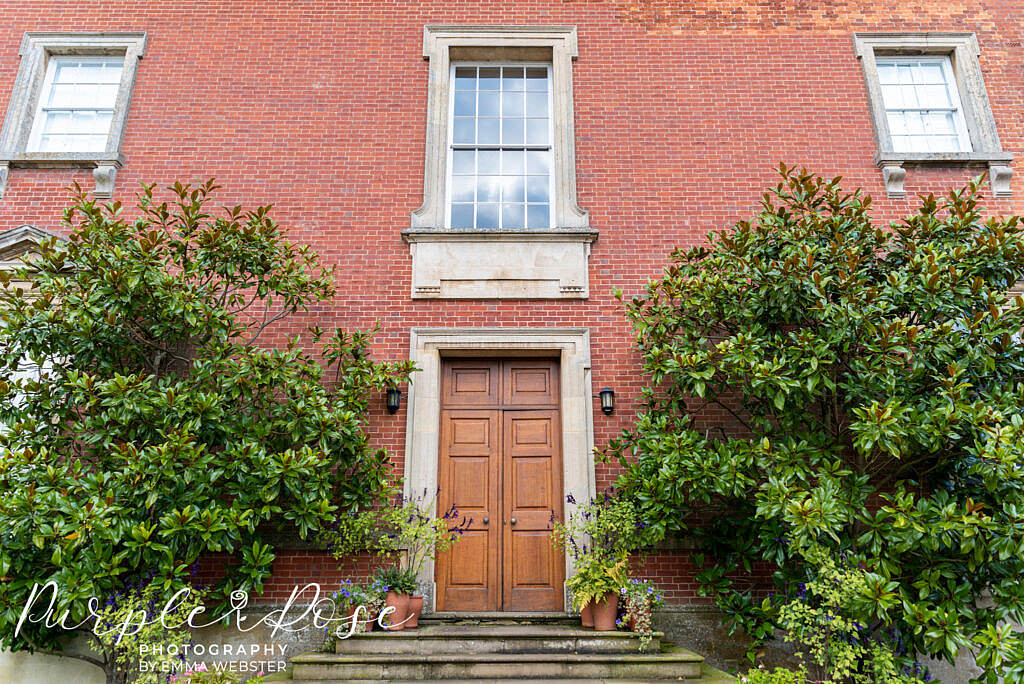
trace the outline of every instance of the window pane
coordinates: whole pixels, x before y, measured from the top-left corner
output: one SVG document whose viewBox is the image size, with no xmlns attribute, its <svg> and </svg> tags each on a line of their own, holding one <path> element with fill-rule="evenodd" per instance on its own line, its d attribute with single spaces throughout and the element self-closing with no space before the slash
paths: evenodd
<svg viewBox="0 0 1024 684">
<path fill-rule="evenodd" d="M 499 90 L 500 80 L 499 82 L 500 69 L 497 67 L 479 67 L 478 90 Z"/>
<path fill-rule="evenodd" d="M 527 218 L 527 228 L 545 228 L 549 227 L 549 205 L 544 204 L 542 205 L 528 205 Z"/>
<path fill-rule="evenodd" d="M 478 97 L 478 116 L 499 116 L 499 110 L 500 94 L 496 92 L 481 92 Z"/>
<path fill-rule="evenodd" d="M 476 118 L 455 118 L 453 137 L 455 143 L 460 144 L 470 144 L 475 142 L 475 130 Z"/>
<path fill-rule="evenodd" d="M 916 87 L 918 106 L 930 108 L 946 108 L 952 106 L 948 96 L 947 86 L 943 85 L 925 85 Z"/>
<path fill-rule="evenodd" d="M 526 94 L 526 115 L 534 117 L 548 117 L 547 98 L 547 92 L 530 92 Z"/>
<path fill-rule="evenodd" d="M 508 229 L 525 228 L 525 206 L 521 204 L 504 204 L 502 207 L 502 227 Z"/>
<path fill-rule="evenodd" d="M 882 85 L 883 103 L 887 109 L 899 109 L 909 105 L 905 103 L 903 95 L 904 89 L 898 85 Z"/>
<path fill-rule="evenodd" d="M 453 174 L 472 174 L 475 172 L 474 163 L 475 152 L 472 150 L 453 150 Z"/>
<path fill-rule="evenodd" d="M 494 118 L 482 118 L 478 120 L 479 124 L 478 129 L 478 138 L 477 142 L 481 144 L 492 144 L 497 145 L 500 141 L 500 130 L 499 125 L 500 119 Z"/>
<path fill-rule="evenodd" d="M 889 112 L 887 116 L 890 134 L 895 135 L 901 135 L 907 133 L 906 117 L 904 112 L 898 111 L 896 112 Z"/>
<path fill-rule="evenodd" d="M 549 176 L 530 176 L 527 180 L 527 200 L 530 202 L 547 202 L 549 199 Z"/>
<path fill-rule="evenodd" d="M 451 185 L 452 197 L 452 201 L 457 202 L 474 202 L 475 180 L 474 176 L 453 176 Z"/>
<path fill-rule="evenodd" d="M 501 180 L 499 176 L 480 176 L 477 182 L 477 202 L 496 202 L 500 201 Z"/>
<path fill-rule="evenodd" d="M 921 68 L 921 82 L 929 84 L 945 84 L 946 80 L 941 64 L 937 62 L 923 64 Z"/>
<path fill-rule="evenodd" d="M 524 95 L 520 92 L 504 92 L 502 95 L 502 116 L 509 117 L 519 117 L 523 116 L 524 106 Z"/>
<path fill-rule="evenodd" d="M 548 91 L 547 80 L 547 69 L 543 67 L 526 68 L 526 90 L 536 90 Z"/>
<path fill-rule="evenodd" d="M 498 175 L 500 172 L 500 152 L 497 150 L 482 150 L 478 152 L 478 168 L 477 173 L 481 175 Z"/>
<path fill-rule="evenodd" d="M 477 216 L 476 227 L 483 229 L 495 229 L 499 228 L 499 204 L 477 204 Z"/>
<path fill-rule="evenodd" d="M 502 201 L 507 203 L 510 202 L 524 202 L 524 179 L 520 176 L 507 176 L 502 178 Z"/>
<path fill-rule="evenodd" d="M 882 85 L 898 83 L 896 66 L 893 63 L 877 62 L 879 80 Z"/>
<path fill-rule="evenodd" d="M 544 145 L 548 143 L 548 119 L 526 119 L 526 143 L 532 145 Z"/>
<path fill-rule="evenodd" d="M 523 119 L 504 119 L 502 126 L 502 143 L 505 145 L 523 145 L 524 135 Z"/>
<path fill-rule="evenodd" d="M 524 172 L 524 152 L 521 150 L 506 150 L 501 152 L 501 172 L 506 175 L 521 174 Z"/>
<path fill-rule="evenodd" d="M 455 86 L 457 90 L 476 90 L 476 67 L 457 67 L 455 71 L 456 77 Z"/>
<path fill-rule="evenodd" d="M 526 151 L 527 167 L 527 172 L 531 174 L 548 174 L 550 170 L 550 151 Z"/>
<path fill-rule="evenodd" d="M 456 92 L 454 100 L 454 116 L 475 116 L 476 112 L 476 96 L 475 92 Z"/>
<path fill-rule="evenodd" d="M 507 91 L 519 91 L 523 90 L 523 79 L 524 71 L 523 67 L 504 67 L 502 70 L 503 83 L 502 84 L 502 90 Z"/>
<path fill-rule="evenodd" d="M 452 228 L 474 228 L 474 205 L 470 204 L 452 204 L 452 215 L 451 222 Z"/>
</svg>

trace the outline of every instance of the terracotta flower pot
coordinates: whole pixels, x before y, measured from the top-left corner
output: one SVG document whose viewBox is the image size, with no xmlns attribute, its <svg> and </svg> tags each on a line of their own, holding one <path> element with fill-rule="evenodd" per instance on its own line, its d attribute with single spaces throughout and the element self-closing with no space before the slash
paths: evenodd
<svg viewBox="0 0 1024 684">
<path fill-rule="evenodd" d="M 410 597 L 409 606 L 409 618 L 405 625 L 408 628 L 414 628 L 418 627 L 418 621 L 423 609 L 423 596 L 419 595 L 414 595 Z"/>
<path fill-rule="evenodd" d="M 595 602 L 592 607 L 594 627 L 595 631 L 612 631 L 616 629 L 616 620 L 619 597 L 617 592 L 607 592 L 601 600 Z"/>
<path fill-rule="evenodd" d="M 408 594 L 400 593 L 388 590 L 385 600 L 385 607 L 393 607 L 394 611 L 390 613 L 384 620 L 389 623 L 388 631 L 396 631 L 404 629 L 408 615 L 410 598 Z"/>
<path fill-rule="evenodd" d="M 581 618 L 582 626 L 592 628 L 594 625 L 594 621 L 591 602 L 587 602 L 581 609 Z"/>
</svg>

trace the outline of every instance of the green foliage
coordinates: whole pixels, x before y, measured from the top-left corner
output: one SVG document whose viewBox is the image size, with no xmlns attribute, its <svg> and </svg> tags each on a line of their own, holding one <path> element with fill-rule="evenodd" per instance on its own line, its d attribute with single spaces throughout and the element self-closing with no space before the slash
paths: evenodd
<svg viewBox="0 0 1024 684">
<path fill-rule="evenodd" d="M 633 500 L 615 496 L 613 492 L 603 492 L 586 502 L 579 505 L 571 494 L 566 502 L 574 506 L 565 522 L 554 520 L 552 542 L 558 547 L 568 553 L 574 561 L 587 555 L 610 560 L 612 564 L 631 553 L 649 546 L 653 540 L 650 525 L 642 519 Z"/>
<path fill-rule="evenodd" d="M 810 582 L 800 585 L 797 596 L 779 608 L 779 623 L 786 631 L 786 640 L 795 643 L 805 652 L 817 671 L 816 679 L 828 684 L 846 682 L 853 684 L 921 684 L 928 679 L 927 670 L 919 663 L 907 663 L 898 632 L 873 632 L 870 627 L 851 616 L 863 616 L 876 612 L 874 590 L 880 581 L 879 577 L 845 561 L 835 559 L 822 547 L 815 545 L 799 551 L 816 573 Z"/>
<path fill-rule="evenodd" d="M 370 359 L 371 333 L 311 330 L 308 341 L 282 339 L 289 316 L 307 311 L 332 296 L 332 277 L 308 249 L 290 244 L 266 207 L 212 211 L 214 184 L 197 187 L 174 185 L 169 203 L 156 200 L 151 185 L 142 191 L 136 219 L 128 220 L 119 203 L 98 205 L 79 190 L 64 217 L 70 240 L 45 244 L 38 259 L 15 278 L 33 281 L 30 289 L 10 287 L 0 292 L 0 361 L 7 375 L 29 363 L 42 368 L 41 377 L 0 382 L 0 415 L 7 428 L 0 440 L 0 640 L 3 649 L 57 646 L 61 633 L 33 624 L 16 639 L 12 630 L 33 584 L 54 580 L 62 588 L 56 611 L 70 610 L 69 624 L 83 619 L 87 598 L 109 596 L 130 576 L 152 574 L 165 594 L 189 582 L 189 567 L 211 551 L 231 554 L 217 597 L 239 587 L 259 592 L 275 556 L 262 531 L 285 527 L 306 538 L 340 512 L 357 509 L 374 501 L 390 474 L 385 452 L 370 449 L 366 432 L 369 396 L 409 377 L 411 363 L 378 363 Z M 257 344 L 276 334 L 274 349 Z"/>
<path fill-rule="evenodd" d="M 319 534 L 319 539 L 337 560 L 344 560 L 361 551 L 371 551 L 385 559 L 399 559 L 402 567 L 416 577 L 426 561 L 449 549 L 456 543 L 471 521 L 463 516 L 460 520 L 458 511 L 453 507 L 440 516 L 435 516 L 436 502 L 424 492 L 421 497 L 405 499 L 399 494 L 390 491 L 383 505 L 359 511 L 349 511 L 341 514 Z"/>
<path fill-rule="evenodd" d="M 739 677 L 739 681 L 743 684 L 804 684 L 808 681 L 806 671 L 803 669 L 794 670 L 780 667 L 770 671 L 761 667 L 749 670 L 746 674 Z"/>
<path fill-rule="evenodd" d="M 618 593 L 628 580 L 628 558 L 623 557 L 613 562 L 610 558 L 594 555 L 588 555 L 580 558 L 574 565 L 574 574 L 566 580 L 566 585 L 572 594 L 574 609 L 579 610 L 587 604 L 602 600 L 608 592 Z"/>
<path fill-rule="evenodd" d="M 840 183 L 782 167 L 780 184 L 764 196 L 759 215 L 709 237 L 708 245 L 674 253 L 662 277 L 625 304 L 650 382 L 636 425 L 610 444 L 605 457 L 619 460 L 626 470 L 619 485 L 659 536 L 688 534 L 702 545 L 700 580 L 737 627 L 761 641 L 775 633 L 778 603 L 821 571 L 793 549 L 818 542 L 864 566 L 873 601 L 849 616 L 876 633 L 895 630 L 908 652 L 952 660 L 961 646 L 973 646 L 987 682 L 1000 675 L 1022 677 L 1021 633 L 1004 622 L 1024 619 L 1024 456 L 1019 438 L 1024 402 L 1024 300 L 1005 294 L 1024 274 L 1024 233 L 1020 217 L 982 218 L 979 180 L 941 200 L 922 198 L 920 211 L 886 227 L 874 225 L 869 196 L 842 191 Z M 748 574 L 758 560 L 775 564 L 776 601 L 755 602 Z M 732 416 L 736 429 L 710 429 L 701 422 L 708 411 Z"/>
<path fill-rule="evenodd" d="M 415 593 L 417 586 L 417 577 L 415 573 L 410 570 L 401 568 L 396 566 L 378 568 L 375 579 L 388 590 L 409 595 Z"/>
<path fill-rule="evenodd" d="M 191 641 L 191 631 L 186 622 L 191 611 L 201 604 L 200 594 L 192 592 L 173 604 L 171 610 L 163 611 L 166 603 L 159 587 L 154 584 L 137 581 L 111 596 L 97 612 L 94 627 L 90 635 L 92 649 L 104 663 L 109 663 L 108 681 L 138 684 L 163 684 L 174 666 L 181 666 L 183 647 Z"/>
</svg>

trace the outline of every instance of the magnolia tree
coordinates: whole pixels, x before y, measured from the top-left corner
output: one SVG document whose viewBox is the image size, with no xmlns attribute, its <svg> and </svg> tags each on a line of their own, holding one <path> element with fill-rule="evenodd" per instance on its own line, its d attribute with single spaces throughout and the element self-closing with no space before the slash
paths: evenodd
<svg viewBox="0 0 1024 684">
<path fill-rule="evenodd" d="M 260 346 L 285 317 L 306 312 L 332 295 L 332 276 L 309 250 L 289 244 L 267 208 L 211 210 L 213 182 L 198 187 L 174 185 L 169 202 L 155 200 L 152 185 L 141 192 L 137 219 L 127 220 L 119 203 L 98 205 L 79 191 L 64 216 L 71 237 L 43 245 L 38 258 L 13 280 L 32 282 L 30 290 L 8 285 L 0 294 L 0 361 L 9 379 L 0 383 L 0 413 L 6 426 L 0 445 L 0 647 L 49 651 L 62 645 L 63 630 L 30 621 L 15 629 L 33 586 L 53 581 L 59 587 L 53 615 L 69 611 L 68 625 L 86 619 L 88 598 L 111 596 L 140 581 L 151 582 L 167 595 L 190 581 L 190 567 L 206 553 L 230 554 L 225 576 L 214 589 L 222 596 L 237 587 L 259 592 L 275 555 L 263 533 L 282 527 L 304 538 L 342 510 L 354 510 L 374 500 L 389 476 L 386 453 L 369 447 L 366 431 L 368 399 L 373 392 L 408 379 L 409 362 L 381 363 L 369 359 L 370 333 L 311 330 L 304 345 L 298 338 Z M 35 378 L 12 373 L 29 365 L 41 369 Z M 107 659 L 108 679 L 118 681 L 117 664 Z M 45 593 L 36 614 L 50 601 Z"/>
<path fill-rule="evenodd" d="M 923 198 L 918 213 L 884 227 L 872 221 L 870 197 L 842 190 L 840 182 L 781 167 L 781 183 L 764 195 L 759 215 L 711 236 L 707 245 L 674 253 L 663 275 L 625 305 L 651 383 L 634 427 L 612 442 L 605 456 L 621 460 L 626 470 L 619 483 L 660 535 L 693 535 L 702 546 L 700 580 L 734 624 L 760 641 L 797 624 L 793 607 L 805 600 L 805 587 L 843 569 L 854 588 L 838 606 L 817 604 L 817 626 L 827 637 L 812 639 L 824 668 L 852 644 L 863 646 L 842 675 L 868 678 L 883 670 L 867 654 L 884 652 L 885 669 L 916 680 L 927 657 L 953 660 L 961 648 L 971 649 L 986 681 L 1024 679 L 1021 622 L 1024 568 L 1024 344 L 1024 301 L 1007 293 L 1024 274 L 1024 228 L 1019 217 L 983 219 L 978 181 L 941 199 Z M 774 593 L 761 601 L 748 573 L 757 560 L 774 566 Z M 710 429 L 700 419 L 708 408 L 731 416 L 735 429 Z M 849 629 L 829 632 L 829 621 L 841 616 Z"/>
</svg>

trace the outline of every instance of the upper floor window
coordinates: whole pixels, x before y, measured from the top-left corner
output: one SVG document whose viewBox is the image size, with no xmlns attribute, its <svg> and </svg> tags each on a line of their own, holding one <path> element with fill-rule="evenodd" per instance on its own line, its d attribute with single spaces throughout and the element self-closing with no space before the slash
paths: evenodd
<svg viewBox="0 0 1024 684">
<path fill-rule="evenodd" d="M 950 58 L 946 56 L 934 57 L 894 57 L 877 58 L 878 76 L 882 91 L 893 148 L 897 152 L 971 152 L 972 147 Z"/>
<path fill-rule="evenodd" d="M 28 147 L 28 152 L 102 152 L 106 148 L 124 64 L 123 57 L 96 58 L 56 57 L 50 59 Z"/>
<path fill-rule="evenodd" d="M 467 25 L 424 26 L 422 56 L 428 61 L 423 203 L 411 214 L 411 226 L 402 233 L 412 255 L 412 298 L 469 299 L 586 299 L 589 295 L 588 259 L 598 231 L 590 229 L 588 213 L 577 205 L 572 71 L 577 54 L 576 30 L 573 26 Z"/>
<path fill-rule="evenodd" d="M 552 121 L 550 113 L 550 66 L 545 64 L 481 65 L 453 64 L 451 76 L 455 86 L 451 91 L 450 163 L 448 227 L 457 229 L 550 229 L 553 187 L 552 162 Z"/>
<path fill-rule="evenodd" d="M 1010 194 L 1012 156 L 1002 150 L 985 88 L 979 57 L 980 49 L 973 33 L 855 33 L 854 40 L 856 55 L 861 61 L 877 144 L 876 163 L 881 170 L 887 193 L 891 197 L 905 197 L 904 182 L 907 167 L 925 165 L 952 165 L 987 166 L 993 194 L 1000 198 Z"/>
<path fill-rule="evenodd" d="M 103 32 L 97 33 L 29 32 L 24 35 L 20 50 L 21 59 L 0 136 L 0 198 L 4 193 L 9 167 L 72 167 L 93 169 L 96 198 L 111 198 L 116 173 L 124 161 L 121 149 L 138 63 L 145 51 L 146 34 L 141 32 Z"/>
</svg>

